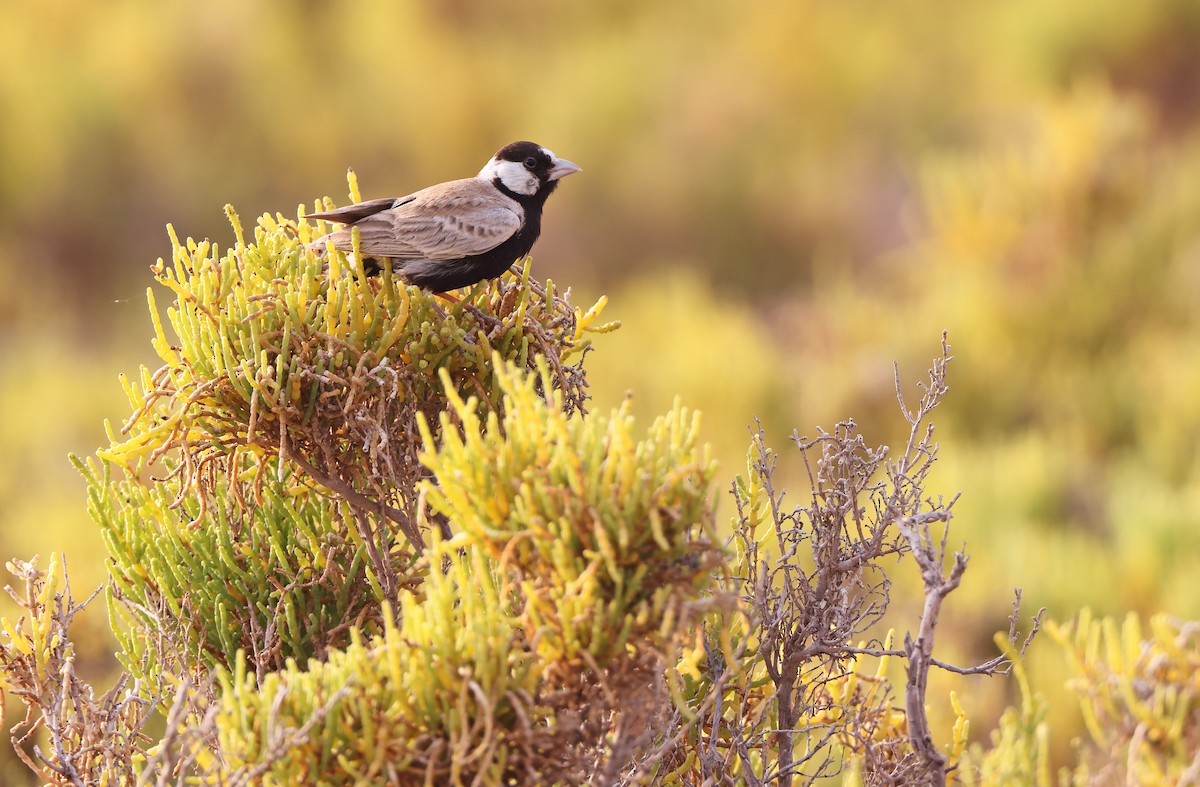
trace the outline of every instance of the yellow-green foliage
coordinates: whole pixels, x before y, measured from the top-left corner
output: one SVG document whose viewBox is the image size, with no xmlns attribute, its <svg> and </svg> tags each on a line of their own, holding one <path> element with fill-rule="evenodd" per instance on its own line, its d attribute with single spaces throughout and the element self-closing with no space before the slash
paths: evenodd
<svg viewBox="0 0 1200 787">
<path fill-rule="evenodd" d="M 63 643 L 57 641 L 55 626 L 55 597 L 63 588 L 65 572 L 61 553 L 51 553 L 49 565 L 44 573 L 36 572 L 36 562 L 10 561 L 5 565 L 9 572 L 26 581 L 27 596 L 20 617 L 13 621 L 0 617 L 0 624 L 5 640 L 3 654 L 6 659 L 20 659 L 26 661 L 25 670 L 34 681 L 44 680 L 49 677 L 47 669 L 53 662 L 54 651 Z M 6 692 L 14 688 L 11 670 L 7 665 L 0 684 Z"/>
<path fill-rule="evenodd" d="M 1162 614 L 1153 616 L 1146 626 L 1137 614 L 1129 613 L 1121 624 L 1113 618 L 1095 619 L 1086 609 L 1073 621 L 1064 625 L 1051 624 L 1049 632 L 1065 651 L 1075 676 L 1067 686 L 1078 696 L 1091 741 L 1074 778 L 1121 772 L 1127 784 L 1182 784 L 1185 772 L 1193 780 L 1200 771 L 1200 624 L 1183 622 Z"/>
<path fill-rule="evenodd" d="M 712 547 L 707 539 L 689 541 L 687 533 L 711 533 L 710 487 L 715 467 L 698 438 L 699 417 L 678 404 L 639 438 L 626 405 L 610 413 L 571 418 L 544 362 L 538 375 L 523 375 L 496 357 L 498 386 L 505 396 L 503 411 L 480 420 L 476 401 L 459 399 L 443 372 L 454 415 L 463 423 L 461 432 L 453 428 L 450 414 L 442 415 L 440 443 L 424 420 L 421 426 L 426 452 L 422 460 L 437 478 L 427 489 L 428 504 L 456 524 L 461 542 L 481 549 L 516 576 L 524 599 L 523 620 L 545 661 L 574 660 L 584 653 L 601 666 L 623 653 L 631 638 L 670 634 L 680 621 L 682 606 L 712 577 Z"/>
<path fill-rule="evenodd" d="M 100 528 L 111 560 L 110 609 L 126 667 L 140 676 L 156 676 L 183 653 L 198 655 L 205 666 L 233 665 L 239 652 L 249 652 L 260 667 L 279 668 L 285 659 L 319 656 L 350 641 L 346 621 L 377 626 L 380 594 L 368 569 L 366 548 L 353 529 L 347 530 L 338 502 L 314 490 L 312 482 L 285 468 L 283 480 L 276 480 L 278 459 L 264 457 L 257 468 L 244 461 L 246 475 L 262 475 L 257 498 L 251 506 L 239 503 L 224 478 L 214 484 L 205 503 L 182 486 L 178 476 L 155 483 L 143 484 L 134 479 L 112 479 L 112 466 L 78 465 L 89 481 L 89 509 Z M 268 650 L 261 650 L 265 631 L 273 631 Z M 146 636 L 146 628 L 170 635 L 164 638 Z"/>
<path fill-rule="evenodd" d="M 997 642 L 1014 656 L 1013 674 L 1020 691 L 1020 705 L 1007 708 L 1000 719 L 997 729 L 990 734 L 990 745 L 986 749 L 978 743 L 966 751 L 952 776 L 955 783 L 983 787 L 1049 787 L 1053 784 L 1050 774 L 1049 728 L 1046 722 L 1046 699 L 1032 688 L 1026 668 L 1018 656 L 1012 653 L 1001 636 Z"/>
<path fill-rule="evenodd" d="M 148 292 L 156 331 L 153 347 L 166 365 L 153 374 L 143 367 L 139 381 L 125 386 L 134 415 L 100 457 L 135 472 L 173 449 L 189 483 L 209 469 L 207 463 L 248 451 L 258 454 L 275 450 L 308 457 L 319 469 L 336 463 L 339 476 L 359 488 L 405 476 L 395 465 L 415 458 L 413 444 L 388 438 L 398 419 L 406 427 L 416 410 L 435 415 L 444 405 L 436 370 L 446 369 L 455 385 L 477 395 L 486 409 L 499 403 L 490 383 L 492 352 L 526 365 L 532 352 L 556 352 L 556 369 L 570 405 L 577 404 L 583 383 L 560 363 L 584 347 L 581 332 L 595 312 L 581 322 L 554 297 L 554 288 L 478 286 L 468 298 L 445 311 L 434 296 L 395 282 L 387 270 L 379 277 L 365 276 L 360 266 L 350 271 L 346 257 L 334 252 L 325 271 L 320 258 L 305 248 L 324 226 L 263 215 L 248 244 L 235 214 L 228 209 L 238 241 L 224 254 L 210 241 L 180 243 L 172 232 L 173 258 L 156 266 L 156 279 L 176 295 L 166 314 L 178 339 L 171 342 L 160 324 L 152 290 Z"/>
<path fill-rule="evenodd" d="M 535 376 L 495 357 L 502 415 L 479 419 L 475 402 L 460 399 L 443 372 L 453 413 L 443 415 L 441 444 L 424 423 L 425 463 L 435 474 L 424 490 L 430 507 L 450 519 L 458 534 L 429 553 L 430 570 L 418 594 L 401 594 L 398 620 L 368 643 L 355 631 L 350 646 L 302 669 L 294 661 L 260 683 L 240 665 L 223 679 L 218 727 L 227 767 L 248 769 L 267 762 L 276 784 L 353 784 L 391 779 L 494 783 L 519 777 L 525 784 L 560 778 L 571 746 L 588 740 L 583 730 L 605 718 L 603 694 L 585 695 L 581 675 L 599 667 L 609 678 L 673 642 L 695 616 L 696 598 L 712 577 L 714 546 L 701 536 L 711 528 L 709 489 L 713 467 L 696 435 L 697 419 L 680 406 L 655 422 L 639 440 L 627 412 L 569 417 L 544 361 Z M 645 702 L 645 683 L 634 683 L 629 703 Z M 286 750 L 279 742 L 291 739 L 302 743 Z"/>
<path fill-rule="evenodd" d="M 621 319 L 622 329 L 604 340 L 603 349 L 588 358 L 590 388 L 597 403 L 621 403 L 628 391 L 636 392 L 631 412 L 639 418 L 649 418 L 668 409 L 676 398 L 683 397 L 690 406 L 705 413 L 705 433 L 723 467 L 734 466 L 745 447 L 748 421 L 757 416 L 769 427 L 785 428 L 784 414 L 792 396 L 786 357 L 779 353 L 768 330 L 757 318 L 755 305 L 741 302 L 705 284 L 702 273 L 692 268 L 679 267 L 643 273 L 624 283 L 612 296 L 612 314 Z M 721 495 L 723 505 L 730 503 L 729 495 Z"/>
<path fill-rule="evenodd" d="M 1190 783 L 1200 771 L 1200 626 L 1159 614 L 1146 623 L 1132 612 L 1121 622 L 1112 617 L 1096 618 L 1086 608 L 1071 623 L 1047 623 L 1048 633 L 1067 658 L 1072 676 L 1065 687 L 1078 698 L 1088 738 L 1075 741 L 1072 763 L 1052 775 L 1046 693 L 1054 687 L 1032 686 L 1025 665 L 1018 660 L 1013 669 L 1021 691 L 1021 704 L 1006 710 L 988 748 L 973 746 L 959 768 L 958 778 L 965 784 L 1026 786 L 1121 784 L 1158 785 Z"/>
<path fill-rule="evenodd" d="M 410 581 L 413 545 L 421 540 L 415 522 L 420 467 L 416 415 L 436 416 L 448 406 L 442 384 L 469 391 L 481 412 L 501 406 L 492 371 L 498 358 L 526 368 L 545 355 L 554 360 L 543 385 L 558 387 L 558 407 L 579 408 L 587 385 L 580 364 L 587 330 L 604 303 L 580 315 L 554 290 L 527 277 L 479 285 L 452 305 L 393 279 L 388 271 L 370 278 L 338 252 L 326 264 L 304 245 L 323 230 L 304 221 L 262 216 L 249 242 L 230 209 L 237 243 L 223 253 L 211 242 L 173 240 L 172 260 L 155 266 L 156 279 L 176 296 L 165 312 L 176 339 L 169 338 L 150 294 L 155 349 L 164 366 L 125 386 L 133 414 L 96 459 L 76 463 L 88 481 L 90 508 L 109 549 L 116 609 L 133 624 L 125 637 L 124 660 L 135 671 L 164 668 L 161 642 L 144 637 L 141 628 L 167 631 L 176 650 L 200 653 L 204 664 L 232 665 L 242 650 L 261 668 L 279 668 L 287 657 L 305 660 L 347 643 L 353 625 L 379 630 L 379 602 Z M 389 511 L 376 527 L 363 517 Z"/>
<path fill-rule="evenodd" d="M 445 571 L 430 572 L 420 597 L 404 594 L 396 623 L 389 617 L 384 633 L 365 641 L 356 630 L 350 646 L 304 668 L 292 662 L 257 685 L 255 677 L 240 667 L 234 674 L 222 673 L 220 709 L 216 722 L 226 767 L 234 771 L 270 762 L 266 784 L 330 785 L 384 783 L 402 776 L 407 782 L 469 780 L 480 774 L 487 784 L 499 784 L 506 773 L 529 766 L 530 745 L 547 746 L 553 733 L 547 707 L 536 704 L 540 673 L 494 573 L 494 566 L 477 551 L 467 556 L 452 548 L 437 550 L 432 559 L 445 561 Z M 540 743 L 531 739 L 532 727 L 548 738 Z M 286 750 L 279 742 L 299 742 Z"/>
</svg>

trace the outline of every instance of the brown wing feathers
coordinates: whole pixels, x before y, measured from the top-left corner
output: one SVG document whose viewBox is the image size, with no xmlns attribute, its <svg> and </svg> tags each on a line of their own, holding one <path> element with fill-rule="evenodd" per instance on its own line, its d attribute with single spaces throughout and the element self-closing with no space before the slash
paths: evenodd
<svg viewBox="0 0 1200 787">
<path fill-rule="evenodd" d="M 502 195 L 486 182 L 473 178 L 444 183 L 415 193 L 405 198 L 374 200 L 308 216 L 357 226 L 360 233 L 360 245 L 364 254 L 396 258 L 423 258 L 435 260 L 451 260 L 484 253 L 496 247 L 520 229 L 522 220 L 517 203 Z M 317 242 L 323 247 L 327 239 L 339 250 L 347 251 L 352 248 L 352 233 L 349 226 L 334 232 Z"/>
</svg>

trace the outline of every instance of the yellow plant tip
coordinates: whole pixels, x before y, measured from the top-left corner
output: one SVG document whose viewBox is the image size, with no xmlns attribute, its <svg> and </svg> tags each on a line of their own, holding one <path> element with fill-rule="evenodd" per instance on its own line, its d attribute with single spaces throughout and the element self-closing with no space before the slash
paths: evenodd
<svg viewBox="0 0 1200 787">
<path fill-rule="evenodd" d="M 232 204 L 227 203 L 224 207 L 224 211 L 233 228 L 238 246 L 241 247 L 245 245 L 243 228 L 238 215 Z"/>
<path fill-rule="evenodd" d="M 676 666 L 676 671 L 680 674 L 697 681 L 703 678 L 700 666 L 706 656 L 703 645 L 696 645 L 696 647 L 689 648 L 685 648 L 681 657 Z"/>
<path fill-rule="evenodd" d="M 341 267 L 345 259 L 345 255 L 341 252 L 333 248 L 332 241 L 327 241 L 326 249 L 327 271 L 327 283 L 331 289 L 339 279 L 341 275 Z M 329 313 L 332 313 L 334 306 L 334 302 L 331 298 L 327 303 Z"/>
<path fill-rule="evenodd" d="M 601 314 L 608 303 L 608 299 L 607 295 L 601 295 L 597 300 L 593 306 L 588 309 L 581 319 L 581 321 L 590 324 Z"/>
<path fill-rule="evenodd" d="M 361 194 L 359 188 L 359 184 L 357 176 L 353 168 L 347 168 L 347 180 L 349 191 L 349 196 L 351 203 L 357 203 L 362 201 Z"/>
</svg>

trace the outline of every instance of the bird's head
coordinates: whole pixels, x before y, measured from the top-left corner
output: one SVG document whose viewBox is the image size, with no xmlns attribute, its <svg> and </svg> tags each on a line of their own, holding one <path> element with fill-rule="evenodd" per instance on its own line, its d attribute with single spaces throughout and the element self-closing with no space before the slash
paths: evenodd
<svg viewBox="0 0 1200 787">
<path fill-rule="evenodd" d="M 523 141 L 512 143 L 501 149 L 481 170 L 478 177 L 490 181 L 498 180 L 505 189 L 521 196 L 533 196 L 539 193 L 552 191 L 562 177 L 580 171 L 580 167 L 565 159 L 557 157 L 550 151 L 532 142 Z"/>
</svg>

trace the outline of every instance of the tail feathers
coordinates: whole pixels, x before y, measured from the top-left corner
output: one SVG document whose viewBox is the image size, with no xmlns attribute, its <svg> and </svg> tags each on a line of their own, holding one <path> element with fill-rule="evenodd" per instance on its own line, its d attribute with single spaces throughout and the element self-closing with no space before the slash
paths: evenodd
<svg viewBox="0 0 1200 787">
<path fill-rule="evenodd" d="M 306 219 L 316 219 L 345 224 L 352 224 L 377 213 L 395 207 L 398 201 L 396 198 L 382 198 L 358 203 L 327 211 L 304 215 Z"/>
</svg>

